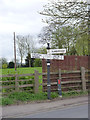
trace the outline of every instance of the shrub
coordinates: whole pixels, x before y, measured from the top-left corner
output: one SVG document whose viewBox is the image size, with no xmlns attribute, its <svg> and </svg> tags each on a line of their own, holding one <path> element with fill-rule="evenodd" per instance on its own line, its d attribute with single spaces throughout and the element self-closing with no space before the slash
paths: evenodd
<svg viewBox="0 0 90 120">
<path fill-rule="evenodd" d="M 7 67 L 7 64 L 3 64 L 2 67 L 4 69 L 8 68 Z"/>
<path fill-rule="evenodd" d="M 11 61 L 11 63 L 10 61 L 8 67 L 10 68 L 14 68 L 14 62 Z"/>
<path fill-rule="evenodd" d="M 41 67 L 42 65 L 41 59 L 35 59 L 34 63 L 34 67 Z"/>
</svg>

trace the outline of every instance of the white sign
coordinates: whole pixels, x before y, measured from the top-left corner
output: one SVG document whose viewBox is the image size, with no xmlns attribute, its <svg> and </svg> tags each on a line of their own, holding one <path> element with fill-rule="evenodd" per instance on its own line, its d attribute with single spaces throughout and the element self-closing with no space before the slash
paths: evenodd
<svg viewBox="0 0 90 120">
<path fill-rule="evenodd" d="M 51 50 L 47 50 L 47 54 L 55 54 L 66 53 L 66 49 L 49 49 Z"/>
<path fill-rule="evenodd" d="M 62 55 L 54 55 L 44 54 L 32 53 L 31 54 L 31 58 L 35 58 L 44 59 L 53 59 L 64 60 L 64 56 Z"/>
</svg>

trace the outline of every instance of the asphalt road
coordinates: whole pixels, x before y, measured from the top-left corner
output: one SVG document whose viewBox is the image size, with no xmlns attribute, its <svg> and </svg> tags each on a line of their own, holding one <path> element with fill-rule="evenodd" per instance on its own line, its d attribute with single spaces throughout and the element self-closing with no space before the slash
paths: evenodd
<svg viewBox="0 0 90 120">
<path fill-rule="evenodd" d="M 31 115 L 26 116 L 23 118 L 88 118 L 88 104 L 84 104 L 84 105 L 73 106 L 69 107 L 71 106 L 62 109 L 50 110 L 46 112 L 42 112 Z"/>
</svg>

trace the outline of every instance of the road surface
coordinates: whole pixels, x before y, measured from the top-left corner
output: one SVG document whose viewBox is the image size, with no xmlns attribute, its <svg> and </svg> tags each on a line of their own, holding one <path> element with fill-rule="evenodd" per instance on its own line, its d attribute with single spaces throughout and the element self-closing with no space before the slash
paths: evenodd
<svg viewBox="0 0 90 120">
<path fill-rule="evenodd" d="M 73 106 L 69 107 L 71 106 L 62 109 L 50 110 L 46 112 L 42 112 L 31 115 L 28 115 L 23 118 L 88 118 L 88 104 L 84 104 L 84 105 Z"/>
</svg>

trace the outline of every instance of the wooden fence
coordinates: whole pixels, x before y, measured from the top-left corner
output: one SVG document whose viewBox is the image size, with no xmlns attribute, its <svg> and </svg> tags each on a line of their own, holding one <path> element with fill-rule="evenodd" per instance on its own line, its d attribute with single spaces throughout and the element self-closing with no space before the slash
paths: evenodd
<svg viewBox="0 0 90 120">
<path fill-rule="evenodd" d="M 7 94 L 9 92 L 17 91 L 21 91 L 26 90 L 31 92 L 38 93 L 40 89 L 39 89 L 42 85 L 41 90 L 46 91 L 47 91 L 47 73 L 39 73 L 39 72 L 35 70 L 36 71 L 32 74 L 24 74 L 18 75 L 20 74 L 10 75 L 4 75 L 0 76 L 1 80 L 0 83 L 0 87 L 2 91 L 2 93 L 6 93 Z M 57 91 L 58 89 L 57 84 L 57 80 L 60 79 L 61 81 L 61 85 L 62 91 L 75 90 L 82 90 L 84 91 L 89 88 L 90 80 L 90 71 L 84 69 L 86 68 L 82 67 L 80 71 L 79 70 L 77 71 L 64 71 L 62 72 L 59 68 L 59 71 L 57 72 L 51 72 L 50 75 L 51 87 L 51 91 Z"/>
<path fill-rule="evenodd" d="M 84 90 L 89 89 L 90 85 L 90 72 L 89 70 L 85 70 L 85 68 L 83 67 L 81 67 L 81 70 L 75 71 L 64 71 L 62 72 L 59 68 L 59 72 L 54 72 L 50 73 L 51 88 L 51 91 L 57 91 L 58 87 L 57 89 L 58 85 L 57 87 L 57 80 L 60 79 L 61 81 L 61 85 L 62 91 L 77 90 L 81 90 L 86 91 Z M 47 78 L 46 74 L 47 73 L 43 74 L 43 82 L 44 84 L 47 83 Z M 47 86 L 43 85 L 43 91 L 47 91 Z"/>
</svg>

